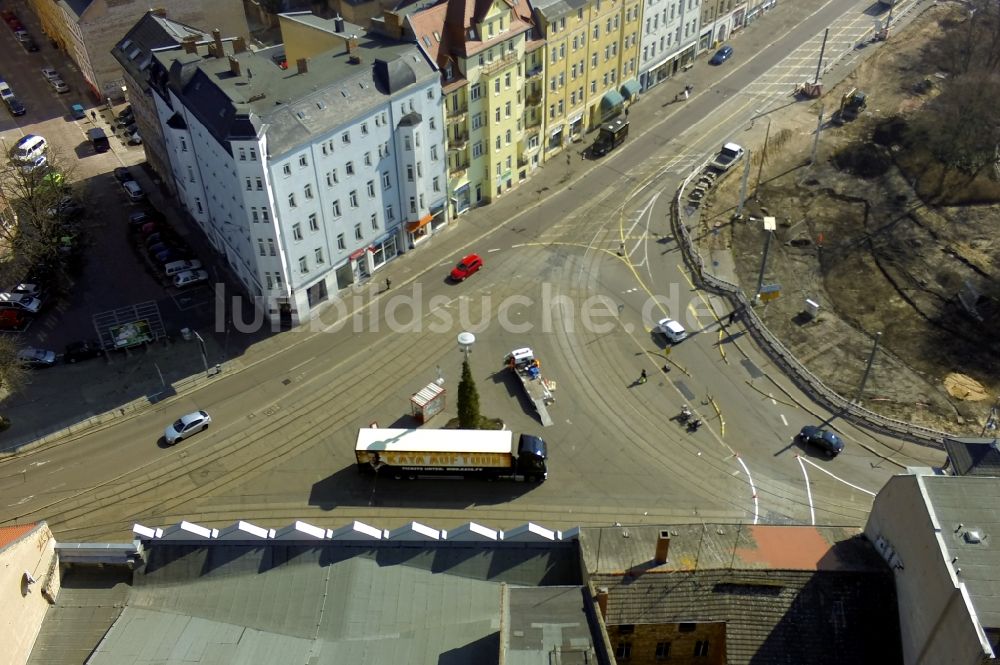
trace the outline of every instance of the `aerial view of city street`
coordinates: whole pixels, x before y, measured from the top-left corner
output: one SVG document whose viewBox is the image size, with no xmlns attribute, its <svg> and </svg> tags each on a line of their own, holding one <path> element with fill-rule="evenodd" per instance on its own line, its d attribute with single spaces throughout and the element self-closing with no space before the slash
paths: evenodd
<svg viewBox="0 0 1000 665">
<path fill-rule="evenodd" d="M 13 0 L 0 5 L 0 416 L 0 664 L 242 663 L 996 663 L 1000 640 L 992 535 L 1000 495 L 1000 286 L 994 225 L 1000 206 L 1000 5 L 994 0 L 446 0 L 408 1 L 178 0 L 158 9 L 130 0 Z"/>
</svg>

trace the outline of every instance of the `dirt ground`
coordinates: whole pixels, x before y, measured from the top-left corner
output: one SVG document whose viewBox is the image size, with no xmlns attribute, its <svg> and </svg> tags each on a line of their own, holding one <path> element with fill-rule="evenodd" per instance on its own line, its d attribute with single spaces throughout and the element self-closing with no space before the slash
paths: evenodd
<svg viewBox="0 0 1000 665">
<path fill-rule="evenodd" d="M 756 202 L 748 207 L 751 220 L 732 222 L 741 177 L 731 174 L 702 204 L 700 220 L 704 251 L 710 243 L 727 242 L 732 249 L 740 282 L 749 294 L 755 292 L 763 250 L 762 215 L 776 216 L 778 227 L 771 242 L 764 284 L 781 284 L 780 297 L 757 308 L 764 321 L 810 370 L 845 397 L 855 398 L 873 345 L 873 334 L 881 332 L 875 363 L 861 399 L 864 405 L 885 415 L 958 434 L 978 437 L 1000 390 L 1000 314 L 995 299 L 979 298 L 977 312 L 982 321 L 965 312 L 958 294 L 970 284 L 980 293 L 999 293 L 1000 244 L 995 231 L 1000 205 L 937 207 L 922 200 L 914 187 L 920 176 L 906 176 L 895 164 L 892 142 L 880 151 L 873 148 L 873 129 L 891 116 L 913 112 L 933 96 L 941 77 L 925 46 L 957 9 L 936 4 L 863 61 L 850 77 L 817 100 L 800 101 L 773 114 Z M 827 118 L 845 91 L 855 86 L 869 94 L 867 111 L 852 123 L 824 126 L 815 165 L 807 166 L 821 104 Z M 752 196 L 763 145 L 754 145 L 748 191 Z M 806 298 L 820 303 L 819 317 L 811 319 L 804 314 Z M 860 167 L 865 177 L 851 174 Z"/>
</svg>

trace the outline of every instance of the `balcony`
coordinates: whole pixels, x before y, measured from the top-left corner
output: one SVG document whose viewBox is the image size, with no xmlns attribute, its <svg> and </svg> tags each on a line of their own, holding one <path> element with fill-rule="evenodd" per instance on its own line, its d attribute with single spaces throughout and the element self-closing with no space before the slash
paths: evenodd
<svg viewBox="0 0 1000 665">
<path fill-rule="evenodd" d="M 469 166 L 468 162 L 464 164 L 458 164 L 453 167 L 449 167 L 448 176 L 449 178 L 455 180 L 463 178 L 467 173 Z"/>
<path fill-rule="evenodd" d="M 544 70 L 541 65 L 538 65 L 533 68 L 525 72 L 526 79 L 533 79 L 542 76 Z"/>
<path fill-rule="evenodd" d="M 457 109 L 448 108 L 446 112 L 446 119 L 448 123 L 463 122 L 466 118 L 468 110 L 467 106 L 464 106 Z"/>
<path fill-rule="evenodd" d="M 484 64 L 480 69 L 480 76 L 488 78 L 499 71 L 515 64 L 517 60 L 517 51 L 509 52 L 494 62 Z"/>
<path fill-rule="evenodd" d="M 464 150 L 468 142 L 468 134 L 463 134 L 458 136 L 449 136 L 448 141 L 448 151 L 457 151 Z"/>
<path fill-rule="evenodd" d="M 532 107 L 539 106 L 542 101 L 542 96 L 541 92 L 532 92 L 525 96 L 525 102 L 526 106 Z"/>
</svg>

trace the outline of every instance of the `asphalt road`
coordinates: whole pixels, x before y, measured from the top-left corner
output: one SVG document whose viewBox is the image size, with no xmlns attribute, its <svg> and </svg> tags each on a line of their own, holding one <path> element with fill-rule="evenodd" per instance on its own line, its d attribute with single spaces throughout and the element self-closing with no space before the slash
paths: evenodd
<svg viewBox="0 0 1000 665">
<path fill-rule="evenodd" d="M 790 86 L 776 72 L 799 75 L 787 59 L 813 47 L 812 38 L 844 12 L 851 21 L 866 8 L 825 3 L 783 33 L 762 19 L 736 44 L 739 57 L 719 70 L 702 69 L 692 101 L 674 106 L 670 85 L 646 95 L 632 115 L 647 118 L 623 147 L 595 164 L 575 157 L 559 182 L 529 181 L 507 199 L 469 216 L 432 244 L 393 263 L 391 292 L 359 292 L 346 327 L 289 333 L 250 349 L 235 373 L 96 432 L 0 462 L 0 516 L 9 519 L 47 519 L 62 540 L 125 538 L 133 522 L 159 526 L 186 519 L 218 527 L 241 518 L 272 527 L 300 519 L 332 527 L 356 518 L 388 528 L 415 518 L 441 528 L 471 520 L 506 529 L 529 520 L 557 529 L 579 524 L 658 523 L 698 520 L 856 524 L 864 522 L 874 492 L 905 465 L 940 464 L 940 454 L 872 436 L 834 421 L 849 447 L 831 461 L 792 442 L 795 431 L 829 416 L 809 404 L 732 325 L 721 335 L 712 302 L 690 286 L 666 222 L 666 205 L 681 177 L 721 142 L 744 130 L 750 117 L 787 96 Z M 455 335 L 469 329 L 478 335 L 470 357 L 484 414 L 502 418 L 512 430 L 541 434 L 550 444 L 550 479 L 542 485 L 445 481 L 400 482 L 359 476 L 353 466 L 353 442 L 360 426 L 408 424 L 409 396 L 442 373 L 452 401 L 462 360 Z M 552 427 L 543 429 L 500 361 L 508 350 L 532 345 L 547 377 L 557 382 Z M 199 407 L 213 414 L 213 428 L 171 449 L 156 442 L 171 419 Z M 669 350 L 649 330 L 655 320 L 668 313 L 697 334 Z M 487 267 L 462 285 L 444 281 L 449 265 L 469 250 L 483 254 Z M 690 435 L 673 419 L 687 402 L 707 424 Z M 651 377 L 646 384 L 634 384 L 643 368 Z M 751 35 L 763 46 L 752 56 Z"/>
</svg>

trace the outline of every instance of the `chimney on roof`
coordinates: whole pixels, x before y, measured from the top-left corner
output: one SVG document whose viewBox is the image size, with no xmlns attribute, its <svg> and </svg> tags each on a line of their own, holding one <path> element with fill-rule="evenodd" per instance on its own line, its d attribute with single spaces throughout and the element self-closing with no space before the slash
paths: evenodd
<svg viewBox="0 0 1000 665">
<path fill-rule="evenodd" d="M 216 53 L 216 57 L 222 57 L 224 53 L 223 48 L 221 33 L 220 29 L 217 28 L 212 30 L 212 34 L 215 42 Z"/>
<path fill-rule="evenodd" d="M 334 21 L 335 32 L 339 33 L 343 33 L 345 29 L 345 21 L 339 14 L 335 16 Z"/>
<path fill-rule="evenodd" d="M 234 53 L 238 54 L 243 53 L 247 51 L 246 40 L 242 36 L 236 38 L 233 43 Z"/>
<path fill-rule="evenodd" d="M 358 39 L 356 35 L 352 35 L 346 40 L 347 54 L 353 54 L 358 48 Z"/>
<path fill-rule="evenodd" d="M 596 591 L 596 602 L 603 618 L 607 621 L 608 605 L 608 587 L 599 587 Z"/>
<path fill-rule="evenodd" d="M 151 10 L 151 14 L 158 17 L 163 18 L 167 18 L 167 12 L 166 8 L 162 7 L 158 7 Z"/>
<path fill-rule="evenodd" d="M 657 539 L 654 560 L 655 565 L 662 565 L 667 563 L 670 541 L 670 534 L 668 530 L 661 530 Z"/>
<path fill-rule="evenodd" d="M 303 74 L 307 73 L 308 69 L 307 60 L 306 58 L 299 58 L 296 62 L 298 74 Z"/>
<path fill-rule="evenodd" d="M 185 37 L 182 43 L 185 53 L 192 54 L 197 52 L 197 38 L 193 36 Z"/>
<path fill-rule="evenodd" d="M 238 77 L 241 75 L 241 67 L 239 61 L 233 56 L 229 56 L 228 59 L 229 64 L 231 73 Z"/>
</svg>

